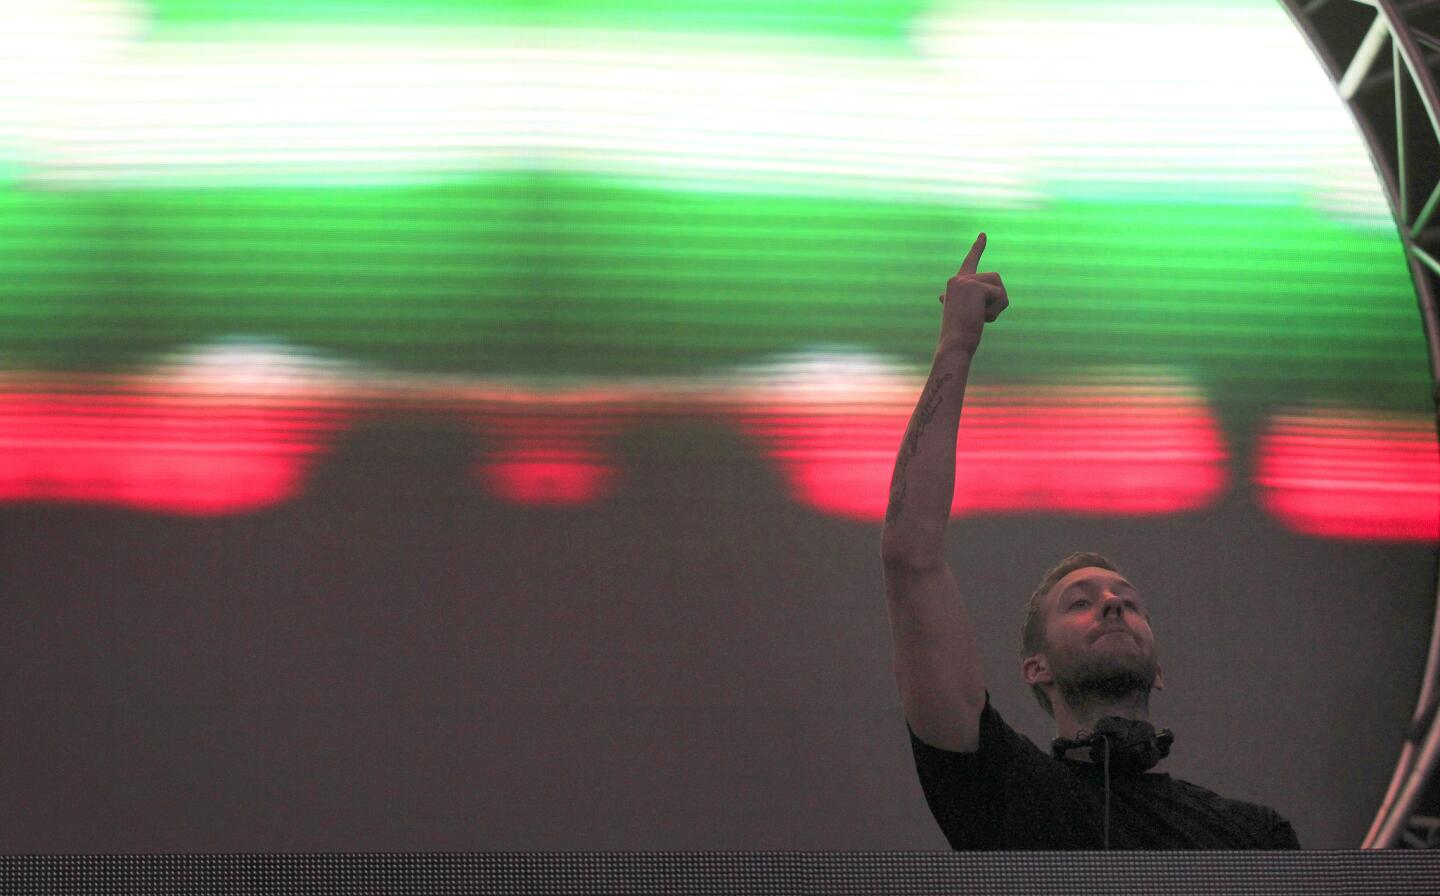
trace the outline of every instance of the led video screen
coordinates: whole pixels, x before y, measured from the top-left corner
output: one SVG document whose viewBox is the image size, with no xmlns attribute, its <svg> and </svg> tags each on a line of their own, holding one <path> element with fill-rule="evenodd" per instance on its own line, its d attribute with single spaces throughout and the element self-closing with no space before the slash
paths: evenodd
<svg viewBox="0 0 1440 896">
<path fill-rule="evenodd" d="M 1356 847 L 1381 800 L 1415 697 L 1434 603 L 1440 476 L 1426 347 L 1399 239 L 1359 133 L 1300 33 L 1271 1 L 946 0 L 62 0 L 8 12 L 0 52 L 0 698 L 3 716 L 0 822 L 10 852 L 945 848 L 916 783 L 892 671 L 878 547 L 891 467 L 934 351 L 940 292 L 979 230 L 990 238 L 981 269 L 1002 272 L 1013 304 L 984 335 L 961 425 L 948 553 L 978 627 L 990 696 L 1014 726 L 1043 746 L 1054 733 L 1017 673 L 1023 603 L 1043 571 L 1072 549 L 1108 553 L 1151 600 L 1167 681 L 1153 715 L 1176 732 L 1172 774 L 1281 811 L 1307 847 Z"/>
</svg>

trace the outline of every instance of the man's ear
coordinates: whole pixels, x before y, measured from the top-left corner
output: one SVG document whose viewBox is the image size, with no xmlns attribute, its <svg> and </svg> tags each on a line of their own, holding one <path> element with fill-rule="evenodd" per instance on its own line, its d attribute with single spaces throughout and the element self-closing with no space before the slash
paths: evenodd
<svg viewBox="0 0 1440 896">
<path fill-rule="evenodd" d="M 1154 690 L 1164 690 L 1163 677 L 1163 671 L 1160 665 L 1157 662 L 1156 669 L 1156 673 L 1154 682 L 1152 686 Z"/>
<path fill-rule="evenodd" d="M 1049 667 L 1047 658 L 1042 652 L 1025 657 L 1022 661 L 1022 676 L 1027 685 L 1046 684 L 1053 683 L 1053 676 Z"/>
</svg>

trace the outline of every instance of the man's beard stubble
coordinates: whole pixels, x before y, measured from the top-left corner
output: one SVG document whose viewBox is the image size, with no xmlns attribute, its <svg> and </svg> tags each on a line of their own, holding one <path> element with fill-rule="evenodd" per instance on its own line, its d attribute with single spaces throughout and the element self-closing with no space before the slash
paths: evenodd
<svg viewBox="0 0 1440 896">
<path fill-rule="evenodd" d="M 1082 658 L 1069 668 L 1055 669 L 1054 680 L 1060 697 L 1078 718 L 1088 718 L 1091 709 L 1129 702 L 1138 702 L 1143 706 L 1148 706 L 1148 697 L 1156 678 L 1156 661 L 1153 655 L 1148 657 L 1126 655 Z"/>
</svg>

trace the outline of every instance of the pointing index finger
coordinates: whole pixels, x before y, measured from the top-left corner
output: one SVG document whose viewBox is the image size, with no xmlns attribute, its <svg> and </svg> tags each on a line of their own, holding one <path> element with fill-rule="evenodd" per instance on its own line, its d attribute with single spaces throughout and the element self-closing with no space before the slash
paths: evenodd
<svg viewBox="0 0 1440 896">
<path fill-rule="evenodd" d="M 958 273 L 965 274 L 972 274 L 977 272 L 980 259 L 986 245 L 986 234 L 981 232 L 969 251 Z"/>
</svg>

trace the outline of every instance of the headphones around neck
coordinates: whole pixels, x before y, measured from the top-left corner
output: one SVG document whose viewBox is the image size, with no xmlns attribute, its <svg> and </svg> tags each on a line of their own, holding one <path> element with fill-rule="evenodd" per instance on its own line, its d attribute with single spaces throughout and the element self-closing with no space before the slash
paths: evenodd
<svg viewBox="0 0 1440 896">
<path fill-rule="evenodd" d="M 1148 722 L 1109 715 L 1097 721 L 1092 731 L 1080 731 L 1075 739 L 1056 738 L 1052 742 L 1052 755 L 1059 760 L 1072 748 L 1090 746 L 1090 760 L 1097 765 L 1108 763 L 1108 768 L 1120 773 L 1133 774 L 1146 771 L 1168 755 L 1174 739 L 1173 733 L 1168 729 L 1156 729 Z"/>
</svg>

